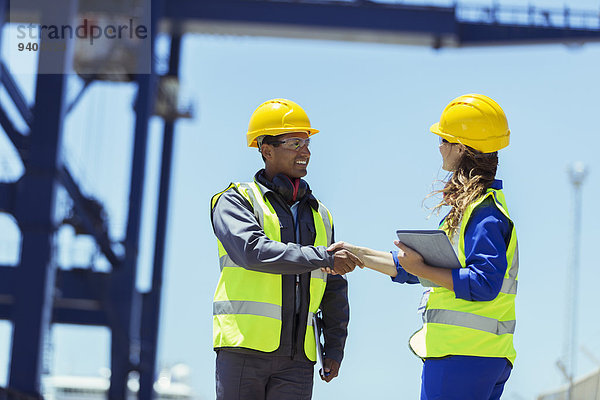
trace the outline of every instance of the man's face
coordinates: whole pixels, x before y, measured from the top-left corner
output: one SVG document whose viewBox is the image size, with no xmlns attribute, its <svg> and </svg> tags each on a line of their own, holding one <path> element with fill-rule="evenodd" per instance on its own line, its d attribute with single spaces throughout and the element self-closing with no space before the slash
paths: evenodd
<svg viewBox="0 0 600 400">
<path fill-rule="evenodd" d="M 276 136 L 278 137 L 274 138 L 277 142 L 282 141 L 286 143 L 263 144 L 262 149 L 262 153 L 266 160 L 266 170 L 273 176 L 281 172 L 291 178 L 300 178 L 306 176 L 307 172 L 307 167 L 311 154 L 307 144 L 301 145 L 298 149 L 294 149 L 296 142 L 293 138 L 303 139 L 307 139 L 309 135 L 305 132 L 294 132 Z"/>
</svg>

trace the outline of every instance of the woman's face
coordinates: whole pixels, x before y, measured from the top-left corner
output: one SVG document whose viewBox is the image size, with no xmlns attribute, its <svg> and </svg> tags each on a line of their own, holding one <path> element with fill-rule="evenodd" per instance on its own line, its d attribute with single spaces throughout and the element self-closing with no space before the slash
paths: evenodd
<svg viewBox="0 0 600 400">
<path fill-rule="evenodd" d="M 439 149 L 443 159 L 443 163 L 442 168 L 446 171 L 450 172 L 455 171 L 458 167 L 461 158 L 464 151 L 464 145 L 456 143 L 451 143 L 445 140 L 446 139 L 441 139 Z"/>
</svg>

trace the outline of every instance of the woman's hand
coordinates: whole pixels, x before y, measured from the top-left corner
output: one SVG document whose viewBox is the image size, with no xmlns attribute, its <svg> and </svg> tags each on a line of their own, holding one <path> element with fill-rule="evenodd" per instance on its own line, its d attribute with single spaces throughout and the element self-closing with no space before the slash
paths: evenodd
<svg viewBox="0 0 600 400">
<path fill-rule="evenodd" d="M 395 240 L 394 243 L 399 249 L 398 254 L 398 263 L 402 266 L 404 270 L 414 275 L 419 276 L 419 272 L 422 270 L 425 265 L 424 260 L 421 254 L 397 240 Z"/>
<path fill-rule="evenodd" d="M 359 256 L 359 247 L 343 241 L 338 241 L 338 242 L 331 244 L 327 249 L 327 251 L 332 252 L 336 252 L 343 249 L 347 250 L 354 254 L 354 255 Z"/>
<path fill-rule="evenodd" d="M 340 258 L 335 262 L 348 264 L 347 268 L 344 269 L 340 268 L 340 271 L 337 271 L 333 268 L 328 267 L 324 268 L 321 268 L 321 271 L 334 275 L 342 275 L 353 270 L 355 266 L 359 266 L 360 268 L 364 268 L 364 265 L 362 261 L 358 256 L 358 247 L 342 241 L 334 243 L 327 248 L 327 251 L 336 254 L 336 259 Z"/>
<path fill-rule="evenodd" d="M 393 243 L 399 248 L 398 255 L 398 261 L 404 270 L 421 278 L 424 278 L 431 281 L 452 291 L 454 290 L 452 273 L 450 269 L 435 267 L 426 264 L 421 254 L 397 240 Z"/>
<path fill-rule="evenodd" d="M 347 251 L 357 257 L 361 262 L 356 264 L 361 268 L 366 267 L 382 273 L 392 277 L 396 276 L 397 272 L 391 252 L 384 252 L 371 249 L 366 247 L 356 246 L 346 242 L 340 241 L 329 246 L 328 251 L 333 252 Z M 322 272 L 335 273 L 335 271 L 331 272 L 331 268 L 324 268 Z"/>
</svg>

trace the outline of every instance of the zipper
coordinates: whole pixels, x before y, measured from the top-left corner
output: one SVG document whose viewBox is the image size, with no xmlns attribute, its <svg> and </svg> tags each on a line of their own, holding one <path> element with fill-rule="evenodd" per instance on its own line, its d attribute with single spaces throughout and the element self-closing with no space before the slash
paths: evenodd
<svg viewBox="0 0 600 400">
<path fill-rule="evenodd" d="M 296 345 L 296 340 L 298 335 L 296 331 L 297 331 L 299 315 L 299 294 L 300 275 L 295 273 L 294 296 L 293 319 L 292 340 L 292 344 L 291 359 L 293 360 L 297 352 Z M 292 216 L 294 224 L 293 228 L 294 240 L 295 243 L 298 243 L 298 239 L 297 235 L 298 231 L 299 209 L 299 203 L 296 209 L 296 218 L 289 205 L 288 208 Z"/>
<path fill-rule="evenodd" d="M 294 311 L 292 335 L 292 346 L 291 359 L 295 358 L 296 352 L 296 344 L 297 332 L 299 313 L 295 312 L 297 311 L 298 304 L 299 290 L 300 277 L 297 273 L 295 276 L 295 281 L 294 304 Z"/>
<path fill-rule="evenodd" d="M 299 292 L 300 288 L 300 275 L 296 273 L 295 277 L 294 292 L 293 317 L 292 334 L 292 346 L 290 357 L 293 360 L 297 352 L 296 349 L 297 336 L 298 336 L 296 331 L 299 323 L 299 313 L 296 312 L 298 305 L 300 294 Z M 280 201 L 280 204 L 284 205 L 286 210 L 291 216 L 294 223 L 293 228 L 294 242 L 298 244 L 298 237 L 297 237 L 299 218 L 299 210 L 300 204 L 298 204 L 297 213 L 296 219 L 294 218 L 294 214 L 291 209 L 290 205 L 283 201 Z M 280 227 L 284 227 L 281 224 L 280 222 Z"/>
<path fill-rule="evenodd" d="M 299 313 L 297 312 L 299 305 L 298 300 L 299 302 L 299 291 L 300 275 L 296 274 L 295 273 L 294 295 L 293 318 L 292 341 L 292 346 L 291 359 L 293 359 L 296 353 L 296 344 L 298 321 Z M 297 224 L 296 220 L 299 219 L 296 217 L 294 221 L 294 234 L 295 242 L 297 242 L 296 232 L 297 232 L 296 228 Z M 294 218 L 293 213 L 292 214 L 292 218 Z"/>
</svg>

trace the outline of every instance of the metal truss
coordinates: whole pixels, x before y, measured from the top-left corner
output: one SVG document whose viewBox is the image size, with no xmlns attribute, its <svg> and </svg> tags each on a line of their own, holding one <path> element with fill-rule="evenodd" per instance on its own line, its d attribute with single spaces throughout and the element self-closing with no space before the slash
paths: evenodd
<svg viewBox="0 0 600 400">
<path fill-rule="evenodd" d="M 600 40 L 600 18 L 597 11 L 580 11 L 567 9 L 551 10 L 532 7 L 515 7 L 462 5 L 458 3 L 448 7 L 412 5 L 408 2 L 396 3 L 381 3 L 363 0 L 350 1 L 306 0 L 172 0 L 166 4 L 164 17 L 169 26 L 183 28 L 188 32 L 309 38 L 318 39 L 397 43 L 424 45 L 436 48 L 444 47 L 485 46 L 502 44 L 509 45 L 539 43 L 580 43 Z"/>
<path fill-rule="evenodd" d="M 9 387 L 12 392 L 17 391 L 33 396 L 39 395 L 44 340 L 51 323 L 62 323 L 110 327 L 111 333 L 111 383 L 109 394 L 110 400 L 125 399 L 128 373 L 135 370 L 140 373 L 139 399 L 152 399 L 156 365 L 157 344 L 174 131 L 174 121 L 165 121 L 160 178 L 158 215 L 156 225 L 152 289 L 146 293 L 137 292 L 135 284 L 144 183 L 148 124 L 153 108 L 157 75 L 153 65 L 150 73 L 134 76 L 138 90 L 135 107 L 136 120 L 129 195 L 127 228 L 123 254 L 117 251 L 96 202 L 84 193 L 60 157 L 64 115 L 70 111 L 92 82 L 86 81 L 80 94 L 68 105 L 65 100 L 66 59 L 58 60 L 64 74 L 38 74 L 34 106 L 29 105 L 5 63 L 0 59 L 0 81 L 29 132 L 19 131 L 8 113 L 0 105 L 0 125 L 26 166 L 24 175 L 16 182 L 0 184 L 0 211 L 13 215 L 23 236 L 18 267 L 0 266 L 0 318 L 13 321 L 13 333 Z M 567 9 L 545 10 L 529 7 L 483 7 L 455 5 L 447 7 L 382 3 L 370 1 L 239 0 L 151 0 L 152 46 L 159 26 L 172 35 L 168 76 L 178 76 L 181 35 L 194 32 L 416 44 L 435 48 L 537 43 L 582 43 L 600 40 L 600 21 L 597 12 L 581 12 Z M 110 273 L 84 269 L 62 270 L 56 264 L 53 243 L 54 234 L 62 221 L 55 220 L 56 193 L 59 187 L 63 187 L 74 205 L 71 220 L 79 230 L 93 237 L 102 253 L 112 266 Z M 113 7 L 115 12 L 131 1 L 57 0 L 50 3 L 64 11 L 64 22 L 78 14 Z M 14 5 L 16 15 L 32 18 L 33 7 L 46 2 L 23 0 Z M 46 65 L 57 60 L 40 55 L 38 70 L 43 71 Z M 0 23 L 5 20 L 8 0 L 0 0 Z"/>
<path fill-rule="evenodd" d="M 65 116 L 82 96 L 91 82 L 86 81 L 80 94 L 68 106 L 64 98 L 68 59 L 59 60 L 63 74 L 37 74 L 35 104 L 30 107 L 5 63 L 0 60 L 0 80 L 15 107 L 27 126 L 29 132 L 20 132 L 5 109 L 0 106 L 0 125 L 18 153 L 25 168 L 23 176 L 16 182 L 0 184 L 0 211 L 12 214 L 18 225 L 23 239 L 18 266 L 0 266 L 0 318 L 13 321 L 13 332 L 9 384 L 9 390 L 2 393 L 10 398 L 21 396 L 39 397 L 44 341 L 52 323 L 106 326 L 111 330 L 111 374 L 110 399 L 126 399 L 128 374 L 138 370 L 140 377 L 139 398 L 152 399 L 155 376 L 158 329 L 174 129 L 174 121 L 165 122 L 152 285 L 150 292 L 140 294 L 135 287 L 145 170 L 148 124 L 153 110 L 157 77 L 153 63 L 150 74 L 139 74 L 135 77 L 138 90 L 135 106 L 136 117 L 133 156 L 131 171 L 128 220 L 123 254 L 115 251 L 116 245 L 109 235 L 100 204 L 85 194 L 67 167 L 61 161 L 62 124 Z M 55 233 L 62 222 L 55 219 L 55 206 L 58 186 L 66 191 L 72 204 L 72 214 L 69 219 L 79 233 L 90 235 L 112 267 L 111 272 L 100 272 L 87 269 L 62 270 L 56 265 L 53 242 Z M 180 36 L 172 37 L 169 74 L 176 77 L 179 69 Z M 60 8 L 66 24 L 77 14 L 77 0 L 60 0 L 51 6 Z M 161 9 L 161 1 L 152 0 L 151 29 L 153 47 Z M 41 51 L 37 71 L 46 71 L 51 64 L 55 70 L 57 60 Z M 6 10 L 7 0 L 0 2 L 0 10 Z"/>
</svg>

